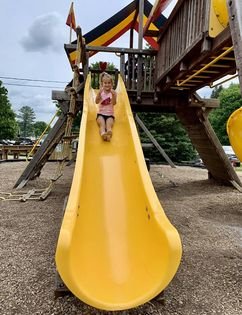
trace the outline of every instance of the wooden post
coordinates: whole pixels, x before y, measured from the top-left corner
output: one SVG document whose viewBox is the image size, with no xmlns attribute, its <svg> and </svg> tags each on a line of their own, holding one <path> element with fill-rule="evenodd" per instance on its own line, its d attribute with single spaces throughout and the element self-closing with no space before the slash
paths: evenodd
<svg viewBox="0 0 242 315">
<path fill-rule="evenodd" d="M 143 84 L 142 75 L 142 69 L 143 59 L 142 55 L 139 55 L 138 57 L 138 61 L 137 86 L 137 102 L 139 103 L 142 101 L 141 96 Z M 139 32 L 138 45 L 138 49 L 142 50 L 143 48 L 143 23 L 144 5 L 144 0 L 139 0 Z"/>
<path fill-rule="evenodd" d="M 130 30 L 130 48 L 133 48 L 134 32 L 134 30 L 132 27 Z"/>
<path fill-rule="evenodd" d="M 142 49 L 143 47 L 143 22 L 144 6 L 144 0 L 139 0 L 139 36 L 138 45 L 138 49 Z"/>
<path fill-rule="evenodd" d="M 229 15 L 229 22 L 232 39 L 234 48 L 235 59 L 239 77 L 240 87 L 241 93 L 242 95 L 242 1 L 240 0 L 227 0 L 227 4 Z"/>
<path fill-rule="evenodd" d="M 126 80 L 125 79 L 125 57 L 124 53 L 121 53 L 120 56 L 120 72 L 121 76 L 125 83 Z"/>
</svg>

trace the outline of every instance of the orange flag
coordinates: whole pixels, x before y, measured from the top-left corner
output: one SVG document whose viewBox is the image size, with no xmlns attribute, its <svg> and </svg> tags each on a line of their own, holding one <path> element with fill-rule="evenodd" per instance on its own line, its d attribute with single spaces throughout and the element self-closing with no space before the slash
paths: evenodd
<svg viewBox="0 0 242 315">
<path fill-rule="evenodd" d="M 66 25 L 70 26 L 72 29 L 76 31 L 76 24 L 74 10 L 73 6 L 73 2 L 72 1 L 68 16 L 66 21 Z"/>
</svg>

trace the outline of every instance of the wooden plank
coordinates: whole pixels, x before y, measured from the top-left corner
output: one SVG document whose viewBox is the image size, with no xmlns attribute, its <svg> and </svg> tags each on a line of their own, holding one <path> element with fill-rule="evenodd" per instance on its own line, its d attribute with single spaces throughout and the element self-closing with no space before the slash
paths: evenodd
<svg viewBox="0 0 242 315">
<path fill-rule="evenodd" d="M 240 85 L 241 95 L 242 93 L 242 21 L 242 1 L 240 0 L 236 0 L 230 1 L 232 0 L 227 0 L 227 4 L 229 13 L 229 19 L 230 27 L 232 38 L 234 49 L 235 56 L 239 79 Z"/>
<path fill-rule="evenodd" d="M 56 90 L 52 90 L 52 100 L 63 101 L 70 101 L 70 96 L 67 92 L 63 91 Z M 83 95 L 79 94 L 78 93 L 77 102 L 83 102 Z"/>
<path fill-rule="evenodd" d="M 130 48 L 126 48 L 103 46 L 88 46 L 87 44 L 86 49 L 87 52 L 93 51 L 100 52 L 121 53 L 140 54 L 153 55 L 157 54 L 157 51 L 153 49 L 140 49 Z M 64 46 L 67 52 L 72 52 L 76 50 L 76 45 L 74 44 L 65 44 Z"/>
<path fill-rule="evenodd" d="M 218 108 L 220 103 L 218 99 L 203 99 L 203 101 L 201 102 L 192 101 L 189 105 L 189 107 L 199 107 L 214 108 Z"/>
<path fill-rule="evenodd" d="M 183 3 L 187 0 L 179 0 L 170 15 L 167 22 L 166 22 L 162 31 L 157 41 L 160 42 L 163 37 L 166 33 L 169 28 L 170 28 L 170 24 L 174 22 L 173 21 L 176 17 L 177 13 L 181 10 L 180 9 L 183 5 Z"/>
</svg>

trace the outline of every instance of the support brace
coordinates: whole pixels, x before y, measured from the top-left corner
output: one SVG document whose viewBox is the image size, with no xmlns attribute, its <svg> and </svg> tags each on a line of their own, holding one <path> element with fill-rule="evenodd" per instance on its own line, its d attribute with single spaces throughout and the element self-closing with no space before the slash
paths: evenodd
<svg viewBox="0 0 242 315">
<path fill-rule="evenodd" d="M 236 65 L 238 72 L 240 85 L 241 95 L 242 93 L 242 1 L 240 0 L 227 0 L 227 3 L 229 15 L 229 22 L 230 28 L 233 44 L 236 63 Z"/>
</svg>

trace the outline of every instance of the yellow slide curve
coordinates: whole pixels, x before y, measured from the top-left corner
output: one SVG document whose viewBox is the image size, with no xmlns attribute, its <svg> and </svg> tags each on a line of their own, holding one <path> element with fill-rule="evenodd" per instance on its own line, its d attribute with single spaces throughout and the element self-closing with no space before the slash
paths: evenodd
<svg viewBox="0 0 242 315">
<path fill-rule="evenodd" d="M 230 116 L 227 122 L 227 135 L 228 133 L 230 143 L 234 151 L 234 152 L 240 161 L 242 162 L 242 107 L 234 111 Z"/>
<path fill-rule="evenodd" d="M 155 193 L 145 162 L 140 142 L 123 81 L 120 76 L 117 89 L 118 99 L 115 109 L 116 120 L 113 131 L 114 133 L 111 142 L 104 142 L 99 135 L 96 119 L 97 106 L 94 101 L 95 91 L 90 87 L 90 74 L 86 82 L 84 94 L 84 104 L 79 139 L 79 145 L 73 180 L 58 240 L 56 254 L 56 261 L 57 269 L 62 279 L 70 291 L 81 300 L 94 307 L 105 310 L 120 310 L 132 308 L 145 303 L 160 293 L 170 283 L 178 268 L 181 258 L 182 250 L 179 234 L 169 221 L 164 212 Z"/>
</svg>

